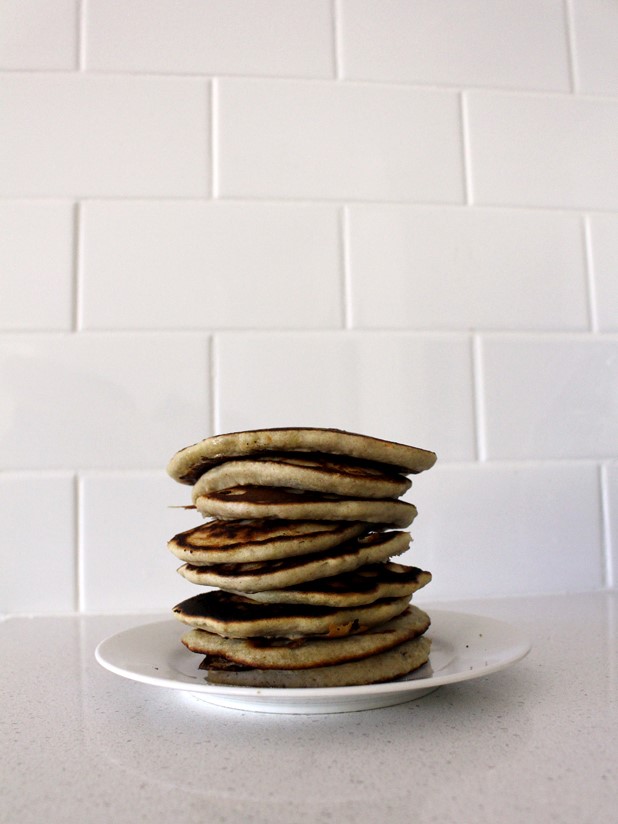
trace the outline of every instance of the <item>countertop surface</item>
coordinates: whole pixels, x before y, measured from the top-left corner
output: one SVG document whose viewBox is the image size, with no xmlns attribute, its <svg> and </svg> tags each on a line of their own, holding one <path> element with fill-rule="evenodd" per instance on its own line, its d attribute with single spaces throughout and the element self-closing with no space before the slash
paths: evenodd
<svg viewBox="0 0 618 824">
<path fill-rule="evenodd" d="M 416 822 L 603 822 L 614 820 L 618 798 L 618 592 L 444 603 L 418 602 L 431 614 L 431 606 L 503 619 L 521 628 L 534 644 L 528 656 L 507 669 L 475 680 L 441 687 L 430 695 L 393 707 L 337 714 L 281 715 L 222 708 L 196 701 L 191 694 L 127 680 L 102 668 L 94 659 L 94 647 L 110 634 L 167 616 L 103 616 L 11 617 L 0 623 L 1 694 L 0 821 L 4 824 L 35 822 L 208 822 L 334 822 Z"/>
</svg>

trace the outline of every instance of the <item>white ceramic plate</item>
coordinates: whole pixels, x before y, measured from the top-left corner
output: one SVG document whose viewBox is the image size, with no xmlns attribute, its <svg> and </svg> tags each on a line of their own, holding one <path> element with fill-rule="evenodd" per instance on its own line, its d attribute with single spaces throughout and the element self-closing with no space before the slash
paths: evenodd
<svg viewBox="0 0 618 824">
<path fill-rule="evenodd" d="M 119 675 L 148 684 L 187 691 L 196 699 L 221 706 L 252 711 L 305 714 L 346 712 L 389 706 L 420 698 L 442 685 L 457 683 L 487 675 L 503 669 L 524 657 L 530 649 L 530 642 L 512 625 L 492 618 L 449 611 L 427 609 L 433 622 L 427 636 L 433 638 L 429 663 L 405 678 L 386 683 L 362 686 L 296 689 L 235 687 L 208 684 L 207 673 L 197 669 L 202 657 L 185 649 L 178 639 L 187 630 L 175 620 L 152 623 L 130 629 L 111 636 L 98 645 L 94 656 L 101 665 Z"/>
</svg>

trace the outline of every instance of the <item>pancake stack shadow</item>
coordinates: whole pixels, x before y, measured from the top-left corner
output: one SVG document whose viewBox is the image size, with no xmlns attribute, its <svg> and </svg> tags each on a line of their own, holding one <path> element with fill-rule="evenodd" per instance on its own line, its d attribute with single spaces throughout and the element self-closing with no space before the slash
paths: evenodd
<svg viewBox="0 0 618 824">
<path fill-rule="evenodd" d="M 400 499 L 412 485 L 408 476 L 429 469 L 437 459 L 432 451 L 334 429 L 289 428 L 257 430 L 214 436 L 177 452 L 168 464 L 168 473 L 178 482 L 192 485 L 192 501 L 206 522 L 169 540 L 169 550 L 184 563 L 177 571 L 188 581 L 207 589 L 173 607 L 175 616 L 191 628 L 180 640 L 190 650 L 203 656 L 202 667 L 211 683 L 265 687 L 331 687 L 383 682 L 406 675 L 426 663 L 430 654 L 429 615 L 411 603 L 412 594 L 432 580 L 429 572 L 392 561 L 408 549 L 412 538 L 406 530 L 417 515 L 415 506 Z"/>
</svg>

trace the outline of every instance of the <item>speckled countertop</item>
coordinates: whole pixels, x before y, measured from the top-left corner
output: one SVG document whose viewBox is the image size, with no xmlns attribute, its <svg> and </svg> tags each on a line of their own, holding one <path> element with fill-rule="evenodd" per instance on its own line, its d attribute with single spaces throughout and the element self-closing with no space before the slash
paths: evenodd
<svg viewBox="0 0 618 824">
<path fill-rule="evenodd" d="M 614 821 L 618 792 L 618 592 L 461 602 L 435 605 L 495 617 L 520 625 L 533 641 L 532 653 L 508 669 L 473 681 L 443 687 L 421 699 L 389 708 L 329 715 L 277 715 L 225 709 L 194 701 L 186 693 L 137 683 L 112 674 L 95 663 L 93 652 L 99 641 L 112 633 L 162 616 L 106 616 L 10 618 L 0 624 L 1 691 L 0 812 L 1 824 L 133 822 L 270 822 L 394 823 L 405 822 L 557 822 L 561 824 Z"/>
</svg>

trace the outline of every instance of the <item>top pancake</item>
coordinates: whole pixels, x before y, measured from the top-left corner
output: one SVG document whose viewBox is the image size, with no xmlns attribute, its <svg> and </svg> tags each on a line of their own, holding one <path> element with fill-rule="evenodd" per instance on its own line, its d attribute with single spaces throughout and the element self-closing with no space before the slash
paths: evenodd
<svg viewBox="0 0 618 824">
<path fill-rule="evenodd" d="M 388 466 L 403 474 L 415 474 L 431 468 L 437 459 L 435 453 L 411 446 L 336 429 L 290 427 L 254 430 L 216 435 L 184 448 L 173 456 L 167 467 L 168 474 L 177 481 L 192 485 L 209 469 L 233 458 L 278 453 L 301 453 L 345 456 Z"/>
</svg>

